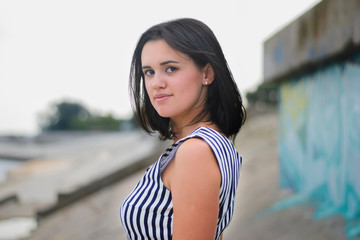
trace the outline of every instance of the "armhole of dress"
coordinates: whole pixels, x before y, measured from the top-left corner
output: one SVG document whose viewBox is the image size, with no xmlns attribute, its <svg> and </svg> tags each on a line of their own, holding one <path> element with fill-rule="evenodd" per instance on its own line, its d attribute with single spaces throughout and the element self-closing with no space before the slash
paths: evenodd
<svg viewBox="0 0 360 240">
<path fill-rule="evenodd" d="M 161 175 L 163 171 L 164 171 L 167 166 L 171 161 L 174 157 L 178 148 L 181 144 L 183 142 L 179 142 L 179 144 L 175 146 L 173 145 L 167 149 L 163 155 L 162 156 L 160 162 L 159 170 Z"/>
<path fill-rule="evenodd" d="M 160 175 L 164 171 L 167 166 L 171 161 L 174 157 L 178 149 L 183 142 L 189 139 L 193 138 L 197 138 L 201 139 L 206 142 L 205 139 L 199 136 L 195 135 L 191 136 L 190 135 L 186 137 L 173 144 L 165 150 L 165 151 L 162 155 L 160 161 L 160 167 L 159 165 Z"/>
<path fill-rule="evenodd" d="M 200 139 L 206 143 L 210 148 L 214 155 L 216 161 L 219 167 L 220 172 L 221 172 L 220 167 L 219 159 L 217 159 L 217 157 L 214 151 L 214 150 L 209 142 L 207 142 L 205 138 L 201 136 L 197 135 L 192 135 L 194 136 L 189 136 L 179 141 L 167 148 L 163 155 L 161 156 L 160 165 L 160 175 L 164 171 L 167 166 L 171 161 L 174 157 L 178 149 L 183 142 L 189 139 L 196 138 Z"/>
</svg>

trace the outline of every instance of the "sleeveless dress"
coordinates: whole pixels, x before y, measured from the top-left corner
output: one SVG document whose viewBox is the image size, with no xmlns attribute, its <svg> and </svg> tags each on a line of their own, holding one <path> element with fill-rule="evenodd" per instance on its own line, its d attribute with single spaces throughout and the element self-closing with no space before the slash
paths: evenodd
<svg viewBox="0 0 360 240">
<path fill-rule="evenodd" d="M 163 239 L 165 240 L 172 239 L 173 215 L 173 204 L 170 190 L 167 189 L 163 183 L 161 177 L 162 172 L 175 155 L 177 150 L 182 143 L 190 138 L 199 138 L 204 140 L 211 148 L 215 156 L 218 163 L 221 175 L 221 182 L 219 196 L 219 211 L 216 231 L 215 240 L 219 240 L 222 233 L 230 222 L 233 214 L 236 189 L 238 184 L 242 159 L 230 141 L 218 132 L 210 128 L 204 127 L 200 127 L 184 138 L 171 145 L 150 168 L 149 167 L 145 174 L 128 197 L 123 202 L 120 209 L 120 218 L 128 239 L 134 240 L 137 239 Z"/>
</svg>

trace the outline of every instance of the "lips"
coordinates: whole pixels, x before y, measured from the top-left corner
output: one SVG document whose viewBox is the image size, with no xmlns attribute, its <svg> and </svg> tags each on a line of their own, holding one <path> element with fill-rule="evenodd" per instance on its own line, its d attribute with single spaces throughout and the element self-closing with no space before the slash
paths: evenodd
<svg viewBox="0 0 360 240">
<path fill-rule="evenodd" d="M 170 96 L 171 98 L 171 94 L 159 93 L 155 95 L 154 98 L 156 102 L 161 102 L 167 100 Z"/>
</svg>

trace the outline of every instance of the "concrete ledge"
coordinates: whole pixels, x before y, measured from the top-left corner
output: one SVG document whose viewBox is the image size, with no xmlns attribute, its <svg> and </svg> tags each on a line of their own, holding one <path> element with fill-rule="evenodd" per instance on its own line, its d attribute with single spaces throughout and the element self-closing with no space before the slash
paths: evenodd
<svg viewBox="0 0 360 240">
<path fill-rule="evenodd" d="M 131 175 L 137 171 L 146 167 L 155 162 L 161 154 L 165 148 L 165 142 L 159 142 L 156 147 L 153 153 L 141 159 L 136 160 L 124 167 L 114 171 L 114 172 L 103 177 L 95 180 L 82 187 L 71 192 L 58 194 L 58 199 L 54 205 L 48 206 L 44 208 L 37 211 L 37 220 L 40 221 L 59 210 L 67 206 L 72 203 L 77 201 L 101 189 L 117 182 Z"/>
<path fill-rule="evenodd" d="M 360 1 L 356 0 L 324 0 L 272 37 L 265 41 L 264 46 L 264 82 L 277 81 L 296 74 L 301 71 L 311 70 L 316 62 L 318 66 L 327 61 L 337 59 L 346 55 L 350 55 L 360 51 Z"/>
<path fill-rule="evenodd" d="M 18 197 L 14 194 L 10 195 L 9 195 L 0 199 L 0 206 L 9 202 L 16 202 L 18 201 Z"/>
<path fill-rule="evenodd" d="M 55 140 L 47 144 L 37 143 L 33 139 L 23 144 L 16 141 L 3 139 L 0 145 L 0 153 L 7 156 L 14 156 L 20 152 L 30 156 L 38 154 L 46 157 L 27 161 L 10 171 L 6 179 L 0 185 L 0 219 L 9 219 L 15 217 L 32 217 L 41 220 L 74 202 L 114 183 L 155 162 L 169 143 L 160 141 L 139 131 L 128 132 L 98 133 L 75 136 L 66 134 L 62 136 L 50 135 L 45 137 Z"/>
</svg>

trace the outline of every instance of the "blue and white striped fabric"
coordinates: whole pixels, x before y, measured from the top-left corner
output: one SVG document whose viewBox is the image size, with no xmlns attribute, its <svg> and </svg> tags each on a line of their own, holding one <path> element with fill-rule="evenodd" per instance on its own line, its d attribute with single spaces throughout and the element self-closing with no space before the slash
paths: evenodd
<svg viewBox="0 0 360 240">
<path fill-rule="evenodd" d="M 155 164 L 150 167 L 130 195 L 124 201 L 121 206 L 120 213 L 121 221 L 127 235 L 127 239 L 172 239 L 173 219 L 173 206 L 171 193 L 164 185 L 161 179 L 161 172 L 172 159 L 181 143 L 190 138 L 201 138 L 211 147 L 216 157 L 221 173 L 221 183 L 219 197 L 219 212 L 215 239 L 218 240 L 221 234 L 230 222 L 233 215 L 236 190 L 240 174 L 241 162 L 241 158 L 231 142 L 218 132 L 210 128 L 200 127 L 184 138 L 176 142 L 163 153 Z"/>
</svg>

